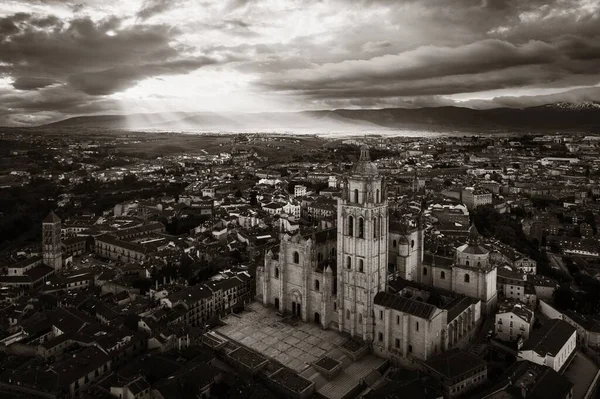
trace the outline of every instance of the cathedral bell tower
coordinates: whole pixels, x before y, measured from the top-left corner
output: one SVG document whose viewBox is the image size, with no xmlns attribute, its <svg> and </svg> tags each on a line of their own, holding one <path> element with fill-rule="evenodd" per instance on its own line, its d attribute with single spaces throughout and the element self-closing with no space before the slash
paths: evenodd
<svg viewBox="0 0 600 399">
<path fill-rule="evenodd" d="M 54 212 L 50 212 L 42 222 L 42 241 L 43 263 L 47 266 L 51 267 L 56 270 L 60 270 L 62 266 L 61 228 L 61 220 Z"/>
<path fill-rule="evenodd" d="M 342 198 L 338 200 L 337 273 L 338 288 L 337 293 L 337 303 L 339 319 L 338 326 L 340 330 L 367 341 L 372 341 L 374 332 L 374 297 L 378 292 L 387 290 L 388 205 L 383 180 L 379 175 L 376 165 L 370 159 L 368 148 L 364 145 L 361 149 L 360 158 L 350 175 L 344 180 Z"/>
</svg>

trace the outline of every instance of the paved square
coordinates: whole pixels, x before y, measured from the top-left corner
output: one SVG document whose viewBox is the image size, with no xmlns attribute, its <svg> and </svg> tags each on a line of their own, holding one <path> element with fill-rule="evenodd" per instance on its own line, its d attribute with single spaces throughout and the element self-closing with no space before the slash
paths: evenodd
<svg viewBox="0 0 600 399">
<path fill-rule="evenodd" d="M 240 316 L 231 315 L 226 318 L 226 325 L 216 329 L 217 332 L 252 349 L 271 357 L 297 372 L 301 372 L 310 367 L 310 363 L 314 362 L 346 341 L 348 339 L 333 331 L 323 330 L 317 324 L 300 323 L 296 326 L 291 326 L 283 322 L 281 318 L 268 309 L 258 304 L 249 305 L 252 311 L 244 313 Z"/>
<path fill-rule="evenodd" d="M 299 323 L 295 326 L 291 326 L 283 322 L 281 317 L 258 303 L 253 303 L 248 306 L 248 310 L 239 315 L 229 315 L 223 320 L 227 325 L 216 328 L 215 332 L 233 341 L 241 343 L 247 347 L 279 362 L 283 365 L 315 383 L 315 389 L 321 397 L 331 399 L 340 399 L 348 397 L 361 385 L 364 379 L 381 377 L 376 371 L 388 362 L 369 353 L 355 362 L 340 350 L 339 346 L 346 342 L 350 338 L 331 330 L 324 330 L 316 324 L 304 323 Z M 338 361 L 343 365 L 339 375 L 332 380 L 327 380 L 310 365 L 325 355 Z"/>
</svg>

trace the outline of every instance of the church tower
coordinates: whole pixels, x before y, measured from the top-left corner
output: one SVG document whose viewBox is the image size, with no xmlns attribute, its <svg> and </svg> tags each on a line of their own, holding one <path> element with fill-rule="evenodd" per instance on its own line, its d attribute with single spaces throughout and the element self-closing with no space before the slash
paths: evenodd
<svg viewBox="0 0 600 399">
<path fill-rule="evenodd" d="M 60 270 L 62 266 L 61 229 L 61 220 L 54 212 L 50 212 L 46 218 L 42 221 L 42 239 L 43 263 L 47 266 L 51 267 L 56 270 Z"/>
<path fill-rule="evenodd" d="M 480 245 L 480 237 L 476 228 L 473 224 L 469 229 L 467 243 L 461 246 L 456 249 L 455 261 L 452 270 L 452 285 L 451 289 L 456 292 L 482 300 L 482 311 L 488 315 L 495 310 L 497 302 L 497 271 L 496 267 L 490 260 L 490 255 L 488 250 L 484 247 Z"/>
<path fill-rule="evenodd" d="M 339 319 L 338 325 L 340 332 L 344 331 L 369 342 L 373 339 L 374 323 L 374 313 L 373 306 L 375 294 L 387 289 L 388 229 L 388 205 L 383 180 L 379 175 L 376 165 L 370 159 L 368 148 L 364 145 L 361 149 L 360 158 L 350 176 L 344 180 L 342 197 L 338 201 L 337 216 L 338 220 L 337 239 L 337 303 Z"/>
</svg>

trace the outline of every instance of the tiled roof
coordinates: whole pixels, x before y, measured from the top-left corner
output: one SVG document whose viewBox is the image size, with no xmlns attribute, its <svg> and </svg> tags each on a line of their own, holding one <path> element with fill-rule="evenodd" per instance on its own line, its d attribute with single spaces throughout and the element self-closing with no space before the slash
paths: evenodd
<svg viewBox="0 0 600 399">
<path fill-rule="evenodd" d="M 385 292 L 379 292 L 374 299 L 374 303 L 381 306 L 394 309 L 406 313 L 425 319 L 429 319 L 436 312 L 436 307 L 432 305 L 416 300 Z"/>
<path fill-rule="evenodd" d="M 532 332 L 529 338 L 524 344 L 520 351 L 532 350 L 542 356 L 546 356 L 548 354 L 555 356 L 565 344 L 570 337 L 576 332 L 576 329 L 565 321 L 558 319 L 554 319 L 549 321 L 539 329 Z"/>
<path fill-rule="evenodd" d="M 447 379 L 452 380 L 468 373 L 487 364 L 485 360 L 475 355 L 458 348 L 454 348 L 426 362 L 425 365 Z"/>
</svg>

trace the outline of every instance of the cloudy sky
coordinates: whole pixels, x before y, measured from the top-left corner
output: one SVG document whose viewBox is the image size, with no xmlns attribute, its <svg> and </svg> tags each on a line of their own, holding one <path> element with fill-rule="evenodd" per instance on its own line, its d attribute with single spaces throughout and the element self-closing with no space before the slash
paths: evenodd
<svg viewBox="0 0 600 399">
<path fill-rule="evenodd" d="M 370 107 L 419 107 L 457 104 L 470 107 L 527 106 L 558 101 L 600 101 L 600 2 L 596 0 L 150 0 L 5 0 L 0 2 L 0 125 L 32 125 L 84 114 L 190 111 L 248 112 Z"/>
</svg>

